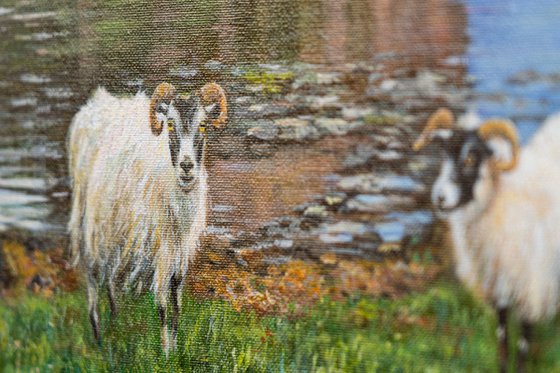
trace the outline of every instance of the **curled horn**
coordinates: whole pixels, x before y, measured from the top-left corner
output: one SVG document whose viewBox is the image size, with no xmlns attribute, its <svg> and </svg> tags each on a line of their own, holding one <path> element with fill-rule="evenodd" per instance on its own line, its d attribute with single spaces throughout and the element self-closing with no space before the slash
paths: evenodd
<svg viewBox="0 0 560 373">
<path fill-rule="evenodd" d="M 502 161 L 496 160 L 494 163 L 495 168 L 502 171 L 508 171 L 512 169 L 517 165 L 518 161 L 520 146 L 517 132 L 513 123 L 507 120 L 499 119 L 491 119 L 484 122 L 478 129 L 478 134 L 482 140 L 487 141 L 494 137 L 502 137 L 510 143 L 512 148 L 512 156 L 510 161 Z"/>
<path fill-rule="evenodd" d="M 171 101 L 175 97 L 176 93 L 176 88 L 172 84 L 163 82 L 159 84 L 154 91 L 151 97 L 149 110 L 149 114 L 150 126 L 153 134 L 157 136 L 162 132 L 163 127 L 162 123 L 158 122 L 157 115 L 157 110 L 160 103 L 166 101 Z"/>
<path fill-rule="evenodd" d="M 419 137 L 413 145 L 413 150 L 418 151 L 428 144 L 430 140 L 430 135 L 435 131 L 439 129 L 451 129 L 454 124 L 454 117 L 451 111 L 445 108 L 440 108 L 434 113 L 430 116 L 426 125 L 424 129 Z"/>
<path fill-rule="evenodd" d="M 215 83 L 208 83 L 201 88 L 200 94 L 203 105 L 206 106 L 213 104 L 218 104 L 220 109 L 220 113 L 218 117 L 212 120 L 213 126 L 220 128 L 225 125 L 228 118 L 228 112 L 227 101 L 225 93 L 221 86 Z"/>
</svg>

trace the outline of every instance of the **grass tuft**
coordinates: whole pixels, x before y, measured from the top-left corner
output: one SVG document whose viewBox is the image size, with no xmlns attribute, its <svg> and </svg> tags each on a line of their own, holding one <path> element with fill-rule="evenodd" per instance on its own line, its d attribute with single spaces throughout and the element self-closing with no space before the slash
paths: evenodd
<svg viewBox="0 0 560 373">
<path fill-rule="evenodd" d="M 169 372 L 189 371 L 196 372 L 396 372 L 493 371 L 497 368 L 495 362 L 494 317 L 491 311 L 477 302 L 456 284 L 441 283 L 424 292 L 411 294 L 400 299 L 378 298 L 358 296 L 338 301 L 323 297 L 303 317 L 261 316 L 251 311 L 237 311 L 230 303 L 220 300 L 197 300 L 187 295 L 183 300 L 178 352 L 166 359 L 160 348 L 157 313 L 151 295 L 121 298 L 121 313 L 116 319 L 110 320 L 108 303 L 101 303 L 103 339 L 101 347 L 92 342 L 84 291 L 59 294 L 46 298 L 29 293 L 16 299 L 0 300 L 0 365 L 5 372 L 28 371 L 37 368 L 41 371 L 81 371 L 104 372 L 112 371 Z M 541 358 L 534 370 L 558 370 L 560 341 L 546 324 L 539 332 L 543 337 Z"/>
</svg>

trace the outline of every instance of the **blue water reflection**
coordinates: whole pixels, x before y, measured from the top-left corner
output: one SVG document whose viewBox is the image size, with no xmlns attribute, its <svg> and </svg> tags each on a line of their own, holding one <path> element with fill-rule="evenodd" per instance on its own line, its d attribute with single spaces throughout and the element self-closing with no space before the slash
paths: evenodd
<svg viewBox="0 0 560 373">
<path fill-rule="evenodd" d="M 483 117 L 493 116 L 508 117 L 515 121 L 525 143 L 538 128 L 538 124 L 550 113 L 560 110 L 560 82 L 554 74 L 560 72 L 560 2 L 553 0 L 536 0 L 532 1 L 514 0 L 470 0 L 466 2 L 468 17 L 468 33 L 471 40 L 468 50 L 468 71 L 475 79 L 475 106 Z M 514 79 L 521 74 L 529 77 L 529 79 Z"/>
</svg>

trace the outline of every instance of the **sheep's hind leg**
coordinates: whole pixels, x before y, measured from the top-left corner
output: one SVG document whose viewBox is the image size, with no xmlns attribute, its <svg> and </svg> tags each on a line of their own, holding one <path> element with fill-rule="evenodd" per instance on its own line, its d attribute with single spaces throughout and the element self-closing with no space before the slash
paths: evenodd
<svg viewBox="0 0 560 373">
<path fill-rule="evenodd" d="M 178 329 L 180 310 L 179 304 L 180 298 L 180 291 L 182 280 L 179 276 L 173 275 L 171 282 L 171 301 L 173 314 L 172 315 L 171 325 L 172 329 L 171 333 L 171 348 L 174 352 L 177 347 L 177 339 Z"/>
<path fill-rule="evenodd" d="M 497 308 L 496 310 L 498 318 L 498 326 L 496 331 L 497 337 L 498 347 L 499 369 L 501 373 L 506 373 L 508 369 L 508 343 L 507 320 L 508 310 L 507 306 L 502 308 Z"/>
<path fill-rule="evenodd" d="M 115 290 L 113 282 L 110 279 L 107 284 L 107 289 L 110 306 L 111 313 L 111 317 L 114 318 L 117 316 L 118 312 L 118 307 L 115 296 Z"/>
<path fill-rule="evenodd" d="M 98 299 L 97 286 L 94 280 L 91 276 L 88 276 L 87 287 L 89 316 L 92 327 L 94 338 L 98 344 L 100 342 L 101 334 L 100 330 L 100 326 L 98 310 Z"/>
<path fill-rule="evenodd" d="M 169 333 L 167 323 L 167 309 L 166 302 L 158 302 L 158 310 L 160 321 L 161 344 L 163 352 L 165 353 L 166 357 L 169 355 Z"/>
<path fill-rule="evenodd" d="M 528 358 L 529 351 L 529 347 L 530 347 L 529 343 L 532 333 L 532 326 L 528 321 L 523 321 L 521 327 L 521 335 L 518 341 L 517 348 L 518 346 L 518 367 L 517 371 L 522 373 L 527 371 L 526 363 Z"/>
</svg>

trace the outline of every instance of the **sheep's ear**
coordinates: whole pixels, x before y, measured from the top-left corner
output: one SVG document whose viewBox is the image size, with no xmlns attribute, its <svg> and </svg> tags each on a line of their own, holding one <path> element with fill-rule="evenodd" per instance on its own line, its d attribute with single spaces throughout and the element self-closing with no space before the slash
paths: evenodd
<svg viewBox="0 0 560 373">
<path fill-rule="evenodd" d="M 492 152 L 493 165 L 497 170 L 504 171 L 508 171 L 513 169 L 517 166 L 520 147 L 517 132 L 514 124 L 508 120 L 498 119 L 492 119 L 483 123 L 478 130 L 478 134 L 482 140 L 484 140 Z"/>
<path fill-rule="evenodd" d="M 207 116 L 214 127 L 220 128 L 224 126 L 228 119 L 228 107 L 226 95 L 222 87 L 215 83 L 209 83 L 201 88 L 200 93 L 201 101 Z"/>
<path fill-rule="evenodd" d="M 176 88 L 172 84 L 164 82 L 158 85 L 154 91 L 150 100 L 149 115 L 150 126 L 153 134 L 157 136 L 161 134 L 163 128 L 164 122 L 160 116 L 164 115 L 162 108 L 166 110 L 176 95 Z"/>
</svg>

